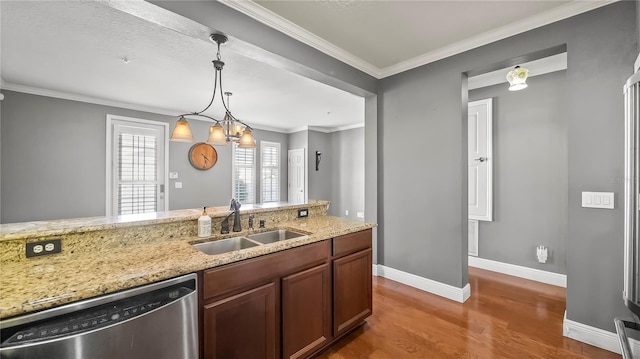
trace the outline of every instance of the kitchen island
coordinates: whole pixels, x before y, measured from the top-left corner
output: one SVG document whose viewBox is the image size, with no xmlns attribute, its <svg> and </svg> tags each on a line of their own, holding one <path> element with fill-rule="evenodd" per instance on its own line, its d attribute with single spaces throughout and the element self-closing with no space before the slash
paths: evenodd
<svg viewBox="0 0 640 359">
<path fill-rule="evenodd" d="M 263 207 L 259 206 L 244 208 L 241 212 L 244 231 L 225 235 L 216 234 L 206 239 L 196 237 L 196 223 L 200 210 L 169 211 L 155 218 L 144 218 L 138 221 L 129 218 L 107 217 L 3 225 L 0 231 L 0 265 L 3 273 L 0 279 L 0 319 L 11 317 L 158 281 L 164 279 L 212 268 L 330 239 L 339 236 L 372 228 L 375 224 L 359 222 L 326 215 L 327 201 L 315 201 L 302 205 L 279 204 Z M 247 219 L 252 213 L 257 220 L 264 219 L 267 224 L 266 229 L 283 228 L 302 232 L 308 235 L 300 239 L 292 239 L 217 255 L 207 255 L 193 248 L 192 243 L 200 241 L 226 238 L 247 233 Z M 27 242 L 48 238 L 62 238 L 62 253 L 49 256 L 30 258 L 24 258 L 24 247 Z M 229 211 L 222 208 L 207 209 L 214 224 L 214 233 L 219 231 L 219 223 Z M 295 218 L 299 208 L 309 208 L 308 218 Z"/>
</svg>

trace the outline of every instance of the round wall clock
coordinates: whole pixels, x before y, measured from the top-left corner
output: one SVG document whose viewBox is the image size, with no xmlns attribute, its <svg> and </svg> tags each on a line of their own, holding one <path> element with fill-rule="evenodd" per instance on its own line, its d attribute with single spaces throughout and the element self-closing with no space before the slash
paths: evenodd
<svg viewBox="0 0 640 359">
<path fill-rule="evenodd" d="M 200 142 L 202 143 L 197 143 L 192 146 L 189 151 L 189 160 L 192 166 L 197 169 L 202 170 L 207 170 L 211 168 L 216 164 L 217 160 L 217 153 L 214 147 L 208 143 Z"/>
</svg>

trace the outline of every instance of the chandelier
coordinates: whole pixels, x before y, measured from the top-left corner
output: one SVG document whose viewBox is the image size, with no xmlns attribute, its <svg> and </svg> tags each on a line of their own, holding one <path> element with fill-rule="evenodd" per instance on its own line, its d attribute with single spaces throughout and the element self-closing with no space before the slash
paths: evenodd
<svg viewBox="0 0 640 359">
<path fill-rule="evenodd" d="M 228 37 L 222 34 L 211 34 L 210 39 L 217 44 L 217 59 L 212 61 L 215 70 L 213 91 L 211 99 L 209 103 L 203 110 L 179 115 L 174 129 L 170 137 L 170 141 L 183 142 L 195 142 L 194 138 L 187 120 L 188 117 L 200 117 L 215 121 L 215 125 L 209 127 L 209 135 L 206 143 L 214 145 L 226 145 L 232 142 L 238 142 L 238 147 L 245 148 L 256 148 L 256 143 L 253 137 L 251 127 L 233 116 L 230 111 L 229 100 L 230 92 L 223 92 L 227 97 L 227 101 L 223 98 L 222 77 L 222 70 L 225 63 L 221 61 L 220 46 L 228 41 Z M 223 120 L 218 120 L 202 113 L 210 108 L 214 101 L 218 89 L 223 106 L 225 110 L 225 114 Z"/>
</svg>

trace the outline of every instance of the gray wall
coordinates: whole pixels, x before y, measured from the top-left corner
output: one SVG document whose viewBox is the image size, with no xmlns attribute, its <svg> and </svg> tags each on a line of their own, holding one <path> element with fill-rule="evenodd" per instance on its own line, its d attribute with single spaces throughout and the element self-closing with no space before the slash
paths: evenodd
<svg viewBox="0 0 640 359">
<path fill-rule="evenodd" d="M 332 178 L 332 204 L 330 208 L 330 214 L 361 221 L 365 219 L 357 218 L 357 212 L 365 212 L 364 187 L 365 170 L 364 149 L 364 127 L 342 131 L 339 131 L 331 133 L 331 150 L 330 155 L 333 161 Z M 346 210 L 350 211 L 348 215 L 344 214 Z"/>
<path fill-rule="evenodd" d="M 308 130 L 308 151 L 307 155 L 308 165 L 308 198 L 318 200 L 332 200 L 332 188 L 333 168 L 334 159 L 331 150 L 331 134 L 312 130 Z M 316 160 L 316 150 L 322 153 L 320 166 L 317 172 L 315 166 Z"/>
<path fill-rule="evenodd" d="M 568 197 L 567 118 L 564 112 L 568 90 L 566 86 L 566 70 L 529 78 L 529 86 L 526 90 L 510 92 L 506 83 L 469 91 L 469 101 L 493 98 L 493 201 L 494 215 L 493 222 L 479 221 L 479 257 L 522 266 L 566 274 L 565 250 L 568 225 Z M 549 248 L 549 259 L 545 265 L 537 262 L 535 254 L 538 245 L 544 245 Z"/>
<path fill-rule="evenodd" d="M 287 148 L 291 150 L 296 149 L 302 149 L 302 148 L 306 149 L 308 146 L 308 130 L 303 130 L 305 131 L 301 131 L 289 134 L 288 140 L 289 142 L 289 148 Z"/>
<path fill-rule="evenodd" d="M 363 127 L 349 130 L 326 133 L 313 130 L 300 131 L 289 135 L 289 149 L 296 149 L 305 148 L 307 156 L 307 191 L 309 199 L 316 199 L 329 200 L 331 204 L 329 210 L 330 215 L 359 220 L 363 220 L 357 218 L 357 212 L 364 212 L 365 208 L 365 171 L 365 131 Z M 315 169 L 315 151 L 319 151 L 323 154 L 318 172 Z M 349 215 L 345 215 L 345 210 L 349 210 Z M 372 143 L 377 139 L 373 138 Z"/>
<path fill-rule="evenodd" d="M 568 123 L 568 164 L 567 317 L 572 320 L 614 332 L 613 316 L 629 314 L 621 300 L 623 276 L 622 272 L 623 216 L 622 205 L 610 211 L 581 208 L 581 191 L 615 191 L 619 204 L 623 189 L 623 102 L 621 87 L 632 72 L 632 65 L 638 53 L 638 43 L 635 2 L 619 2 L 381 80 L 378 133 L 381 137 L 381 190 L 378 207 L 384 208 L 379 235 L 384 245 L 378 256 L 383 264 L 460 288 L 467 283 L 466 227 L 467 207 L 466 105 L 465 96 L 466 81 L 462 73 L 563 44 L 567 44 L 568 56 L 566 111 Z M 416 181 L 420 186 L 407 186 L 407 180 Z"/>
<path fill-rule="evenodd" d="M 175 122 L 174 117 L 151 113 L 8 91 L 3 91 L 5 97 L 1 109 L 1 116 L 5 119 L 0 123 L 1 169 L 1 223 L 92 216 L 105 215 L 105 201 L 106 115 L 111 114 L 170 123 L 171 131 Z M 231 196 L 231 146 L 216 146 L 219 162 L 209 171 L 199 171 L 191 166 L 187 158 L 191 143 L 169 142 L 169 171 L 179 172 L 179 179 L 170 181 L 168 188 L 171 209 L 192 208 L 208 205 L 225 205 Z M 281 142 L 283 167 L 281 174 L 283 179 L 287 178 L 286 151 L 288 144 L 287 135 L 275 132 L 256 130 L 253 135 L 258 143 L 262 140 Z M 189 121 L 197 141 L 204 141 L 209 123 L 201 121 Z M 281 186 L 281 200 L 287 200 L 286 184 L 286 179 Z M 174 184 L 177 180 L 183 183 L 183 189 L 175 189 Z M 258 154 L 257 172 L 260 159 Z"/>
</svg>

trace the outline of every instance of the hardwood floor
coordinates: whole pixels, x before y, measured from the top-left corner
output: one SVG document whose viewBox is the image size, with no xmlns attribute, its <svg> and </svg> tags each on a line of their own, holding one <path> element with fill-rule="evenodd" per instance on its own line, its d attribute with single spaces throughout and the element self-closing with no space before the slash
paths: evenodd
<svg viewBox="0 0 640 359">
<path fill-rule="evenodd" d="M 323 359 L 382 358 L 402 359 L 407 358 L 469 358 L 486 359 L 562 358 L 574 359 L 597 358 L 621 358 L 621 356 L 562 336 L 562 322 L 565 309 L 565 289 L 532 281 L 474 268 L 469 268 L 469 279 L 472 290 L 471 298 L 463 305 L 384 278 L 374 277 L 373 292 L 374 313 L 365 324 L 318 357 Z"/>
</svg>

